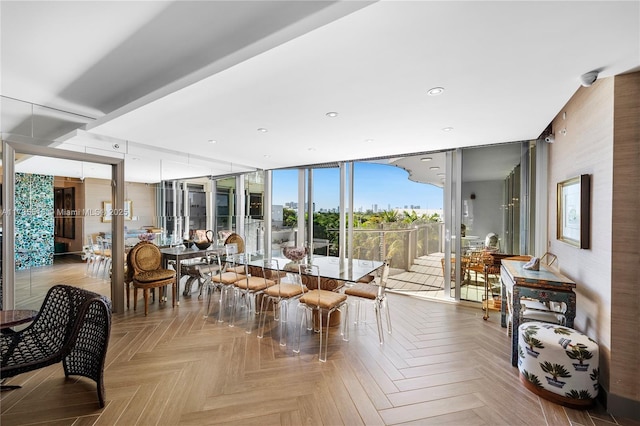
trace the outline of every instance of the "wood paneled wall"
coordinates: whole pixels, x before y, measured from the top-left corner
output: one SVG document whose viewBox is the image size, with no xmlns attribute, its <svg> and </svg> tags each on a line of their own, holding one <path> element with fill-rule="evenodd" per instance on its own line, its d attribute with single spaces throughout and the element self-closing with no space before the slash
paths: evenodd
<svg viewBox="0 0 640 426">
<path fill-rule="evenodd" d="M 132 213 L 134 221 L 125 221 L 125 226 L 129 229 L 137 229 L 146 226 L 157 226 L 157 219 L 155 214 L 156 192 L 155 185 L 151 184 L 137 183 L 127 182 L 125 189 L 125 200 L 132 200 Z M 88 211 L 94 211 L 103 209 L 103 202 L 111 199 L 111 189 L 109 180 L 87 178 L 84 183 L 85 203 L 84 208 Z M 111 233 L 111 222 L 102 222 L 102 218 L 98 215 L 86 215 L 84 222 L 84 236 L 101 232 Z"/>
<path fill-rule="evenodd" d="M 637 407 L 640 402 L 640 375 L 638 359 L 640 336 L 638 315 L 640 302 L 638 240 L 638 208 L 640 204 L 639 157 L 639 92 L 640 72 L 628 75 L 601 79 L 590 87 L 580 87 L 553 121 L 552 128 L 557 140 L 549 148 L 548 224 L 549 250 L 558 256 L 561 272 L 577 282 L 577 314 L 575 327 L 599 342 L 600 351 L 600 382 L 607 391 L 611 408 L 623 414 L 628 407 Z M 556 183 L 582 174 L 591 174 L 591 248 L 582 250 L 556 240 Z"/>
<path fill-rule="evenodd" d="M 638 317 L 640 313 L 640 222 L 640 72 L 615 77 L 614 88 L 614 99 L 613 192 L 612 227 L 612 279 L 611 363 L 610 392 L 631 400 L 640 401 L 640 330 Z"/>
</svg>

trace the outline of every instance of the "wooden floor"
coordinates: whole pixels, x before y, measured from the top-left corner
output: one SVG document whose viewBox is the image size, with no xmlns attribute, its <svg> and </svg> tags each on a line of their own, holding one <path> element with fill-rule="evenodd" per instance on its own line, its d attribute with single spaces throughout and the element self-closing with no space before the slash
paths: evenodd
<svg viewBox="0 0 640 426">
<path fill-rule="evenodd" d="M 279 347 L 276 323 L 270 320 L 263 340 L 246 333 L 244 322 L 232 328 L 203 317 L 203 304 L 195 294 L 190 298 L 181 298 L 180 306 L 152 304 L 148 318 L 143 316 L 141 308 L 114 315 L 105 373 L 106 408 L 98 408 L 94 382 L 83 378 L 65 378 L 61 364 L 11 378 L 7 383 L 22 385 L 21 389 L 1 393 L 1 426 L 32 424 L 63 425 L 190 425 L 213 424 L 263 425 L 379 425 L 388 424 L 445 425 L 635 425 L 639 423 L 623 419 L 614 419 L 598 407 L 588 411 L 568 409 L 545 401 L 525 389 L 518 380 L 518 370 L 509 363 L 509 341 L 497 315 L 483 322 L 481 310 L 396 294 L 389 295 L 394 334 L 387 335 L 384 345 L 379 344 L 372 309 L 368 313 L 369 323 L 350 328 L 350 341 L 342 342 L 336 328 L 332 329 L 327 363 L 318 362 L 318 335 L 304 331 L 301 354 L 293 354 L 291 346 Z M 43 283 L 67 282 L 108 293 L 107 282 L 85 277 L 83 264 L 65 264 L 44 273 L 31 288 L 31 292 L 42 290 Z"/>
</svg>

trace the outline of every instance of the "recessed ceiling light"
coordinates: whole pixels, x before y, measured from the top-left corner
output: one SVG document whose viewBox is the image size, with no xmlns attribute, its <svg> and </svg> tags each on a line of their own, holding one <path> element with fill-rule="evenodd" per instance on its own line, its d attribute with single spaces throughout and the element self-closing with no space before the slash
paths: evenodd
<svg viewBox="0 0 640 426">
<path fill-rule="evenodd" d="M 433 170 L 439 170 L 440 167 L 438 166 L 432 166 L 428 169 Z"/>
<path fill-rule="evenodd" d="M 438 173 L 437 176 L 440 177 L 444 177 L 446 176 L 445 173 Z"/>
<path fill-rule="evenodd" d="M 309 146 L 308 151 L 315 151 L 316 149 L 312 147 L 310 147 Z"/>
<path fill-rule="evenodd" d="M 371 143 L 375 141 L 372 139 L 365 139 L 366 144 L 367 143 Z"/>
<path fill-rule="evenodd" d="M 447 132 L 449 132 L 453 130 L 453 127 L 446 127 L 442 129 L 442 131 Z"/>
<path fill-rule="evenodd" d="M 441 94 L 443 93 L 445 89 L 442 87 L 436 87 L 432 88 L 428 91 L 428 95 L 432 96 L 436 96 Z"/>
<path fill-rule="evenodd" d="M 214 144 L 218 141 L 211 139 L 207 141 L 209 142 L 207 143 Z"/>
<path fill-rule="evenodd" d="M 263 133 L 265 133 L 269 131 L 265 128 L 258 128 L 257 131 Z"/>
<path fill-rule="evenodd" d="M 424 157 L 420 159 L 422 160 L 420 161 L 427 162 L 432 160 L 432 157 Z"/>
<path fill-rule="evenodd" d="M 268 154 L 266 154 L 262 157 L 266 158 L 270 158 L 271 156 Z"/>
<path fill-rule="evenodd" d="M 338 115 L 338 113 L 336 112 L 328 112 L 327 111 L 326 116 L 331 117 L 337 117 Z"/>
</svg>

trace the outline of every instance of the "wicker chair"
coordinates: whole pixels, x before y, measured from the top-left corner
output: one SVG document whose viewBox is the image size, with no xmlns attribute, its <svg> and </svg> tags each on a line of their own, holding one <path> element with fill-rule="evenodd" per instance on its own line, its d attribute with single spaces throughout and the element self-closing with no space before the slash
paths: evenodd
<svg viewBox="0 0 640 426">
<path fill-rule="evenodd" d="M 100 407 L 105 406 L 105 393 L 103 376 L 105 359 L 110 335 L 111 319 L 111 302 L 107 297 L 82 289 L 65 285 L 56 285 L 49 290 L 38 314 L 32 323 L 21 331 L 0 335 L 0 375 L 3 379 L 45 367 L 59 362 L 63 363 L 65 376 L 78 375 L 93 379 L 97 384 L 97 391 Z"/>
<path fill-rule="evenodd" d="M 162 257 L 159 248 L 151 242 L 145 241 L 141 241 L 132 248 L 128 258 L 129 262 L 128 267 L 133 269 L 134 305 L 134 311 L 136 310 L 138 288 L 143 290 L 145 316 L 148 315 L 148 301 L 150 289 L 172 285 L 172 306 L 175 307 L 177 290 L 176 275 L 176 271 L 168 269 L 161 268 Z"/>
</svg>

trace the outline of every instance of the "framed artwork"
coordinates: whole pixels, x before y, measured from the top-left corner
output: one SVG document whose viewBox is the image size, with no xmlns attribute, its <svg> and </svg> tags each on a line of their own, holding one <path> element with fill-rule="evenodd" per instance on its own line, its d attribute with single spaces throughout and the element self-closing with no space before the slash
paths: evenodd
<svg viewBox="0 0 640 426">
<path fill-rule="evenodd" d="M 104 222 L 111 222 L 113 215 L 123 215 L 125 220 L 132 220 L 132 200 L 124 200 L 124 208 L 118 211 L 114 211 L 111 201 L 103 201 L 102 220 Z"/>
<path fill-rule="evenodd" d="M 582 249 L 588 249 L 590 245 L 590 175 L 584 175 L 579 176 L 557 183 L 557 239 L 564 242 Z"/>
</svg>

